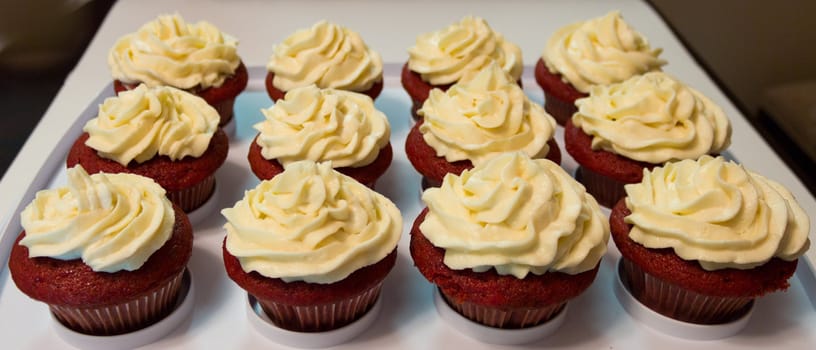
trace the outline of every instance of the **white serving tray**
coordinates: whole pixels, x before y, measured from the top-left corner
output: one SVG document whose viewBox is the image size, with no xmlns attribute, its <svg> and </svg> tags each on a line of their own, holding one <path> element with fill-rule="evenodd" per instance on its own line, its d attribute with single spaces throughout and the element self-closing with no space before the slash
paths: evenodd
<svg viewBox="0 0 816 350">
<path fill-rule="evenodd" d="M 620 255 L 610 240 L 610 247 L 594 283 L 584 294 L 570 302 L 564 324 L 552 335 L 540 341 L 516 347 L 575 349 L 728 349 L 756 348 L 813 349 L 816 345 L 816 304 L 808 298 L 816 295 L 816 284 L 811 261 L 803 258 L 787 292 L 775 293 L 757 301 L 752 317 L 744 330 L 732 337 L 714 341 L 696 341 L 675 337 L 656 331 L 628 315 L 615 296 L 615 263 Z M 169 347 L 197 349 L 287 348 L 258 333 L 247 317 L 247 295 L 226 276 L 221 256 L 224 220 L 217 209 L 231 206 L 259 182 L 249 169 L 246 158 L 249 144 L 256 133 L 251 125 L 264 119 L 259 109 L 272 105 L 263 88 L 264 71 L 263 67 L 250 67 L 250 87 L 236 100 L 235 115 L 237 130 L 231 141 L 228 159 L 217 173 L 218 204 L 215 210 L 194 226 L 195 236 L 193 255 L 189 264 L 196 287 L 193 315 L 166 337 L 144 348 L 156 349 Z M 414 268 L 408 251 L 409 231 L 422 206 L 419 197 L 420 177 L 413 169 L 404 154 L 404 140 L 412 124 L 410 116 L 410 100 L 399 84 L 399 65 L 387 64 L 385 71 L 386 87 L 375 103 L 390 119 L 392 131 L 393 164 L 377 184 L 377 190 L 392 199 L 400 209 L 404 218 L 403 236 L 399 244 L 397 264 L 385 282 L 381 301 L 382 309 L 373 326 L 347 343 L 337 346 L 344 349 L 410 349 L 445 348 L 492 349 L 506 347 L 483 343 L 460 333 L 440 318 L 434 307 L 434 288 Z M 58 337 L 46 306 L 28 298 L 16 289 L 4 265 L 0 273 L 0 338 L 5 349 L 58 349 L 72 347 Z M 114 93 L 107 85 L 65 134 L 39 173 L 32 175 L 32 184 L 0 236 L 0 259 L 6 261 L 11 245 L 20 231 L 19 213 L 38 190 L 64 184 L 65 155 L 86 121 L 95 115 L 98 104 Z M 524 83 L 527 93 L 538 104 L 543 96 L 527 66 Z M 563 148 L 563 129 L 558 127 L 556 139 L 562 151 L 562 167 L 572 173 L 577 165 Z"/>
</svg>

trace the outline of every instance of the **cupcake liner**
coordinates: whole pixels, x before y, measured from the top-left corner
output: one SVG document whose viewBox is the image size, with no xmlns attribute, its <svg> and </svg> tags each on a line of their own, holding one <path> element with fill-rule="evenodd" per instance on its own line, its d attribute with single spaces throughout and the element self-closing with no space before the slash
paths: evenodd
<svg viewBox="0 0 816 350">
<path fill-rule="evenodd" d="M 426 190 L 430 188 L 434 188 L 441 187 L 441 182 L 437 182 L 427 177 L 423 176 L 421 180 L 421 189 L 422 191 Z"/>
<path fill-rule="evenodd" d="M 210 175 L 198 183 L 188 188 L 176 191 L 168 191 L 166 195 L 170 201 L 177 205 L 186 213 L 191 212 L 207 201 L 215 190 L 215 175 Z"/>
<path fill-rule="evenodd" d="M 555 119 L 558 124 L 563 126 L 572 116 L 577 111 L 577 107 L 571 102 L 564 101 L 551 94 L 546 90 L 544 90 L 544 95 L 545 99 L 544 106 L 545 110 Z"/>
<path fill-rule="evenodd" d="M 616 180 L 597 173 L 583 166 L 579 166 L 575 174 L 575 178 L 585 186 L 587 192 L 591 194 L 596 199 L 598 203 L 608 208 L 612 207 L 622 198 L 627 195 L 624 188 L 625 184 Z"/>
<path fill-rule="evenodd" d="M 621 305 L 632 318 L 647 327 L 668 335 L 689 340 L 706 341 L 724 339 L 735 335 L 742 331 L 748 324 L 752 315 L 755 303 L 751 303 L 746 314 L 731 322 L 716 324 L 696 324 L 673 319 L 657 312 L 635 299 L 628 287 L 624 283 L 622 277 L 624 269 L 622 259 L 619 259 L 615 269 L 615 283 L 614 292 Z"/>
<path fill-rule="evenodd" d="M 445 321 L 450 327 L 467 336 L 477 340 L 488 344 L 501 345 L 519 345 L 526 344 L 542 340 L 552 335 L 558 331 L 565 322 L 568 309 L 567 305 L 560 311 L 555 314 L 553 318 L 534 326 L 524 328 L 508 329 L 497 328 L 484 325 L 475 322 L 465 317 L 457 311 L 453 309 L 447 301 L 442 297 L 440 289 L 436 288 L 434 292 L 434 306 L 441 319 Z"/>
<path fill-rule="evenodd" d="M 535 326 L 543 323 L 551 319 L 557 315 L 565 308 L 566 302 L 546 306 L 539 308 L 514 308 L 508 309 L 491 307 L 468 302 L 456 302 L 447 296 L 445 292 L 440 289 L 440 294 L 450 307 L 463 316 L 473 321 L 490 327 L 506 329 L 517 329 Z"/>
<path fill-rule="evenodd" d="M 91 350 L 126 349 L 135 349 L 158 341 L 177 328 L 192 314 L 195 302 L 195 287 L 189 269 L 184 272 L 178 294 L 173 302 L 171 311 L 162 319 L 143 328 L 119 335 L 96 336 L 77 332 L 67 327 L 52 317 L 54 329 L 58 336 L 67 343 L 78 349 Z"/>
<path fill-rule="evenodd" d="M 196 226 L 201 223 L 212 217 L 213 212 L 217 210 L 216 209 L 220 210 L 219 198 L 220 198 L 218 190 L 216 189 L 205 202 L 190 212 L 186 213 L 189 220 L 192 225 Z"/>
<path fill-rule="evenodd" d="M 333 330 L 321 332 L 297 332 L 281 328 L 275 325 L 263 310 L 255 297 L 248 294 L 247 311 L 247 318 L 255 330 L 268 339 L 279 344 L 300 348 L 310 348 L 321 349 L 338 345 L 348 342 L 372 327 L 377 320 L 382 307 L 383 302 L 375 302 L 371 309 L 366 312 L 359 318 L 347 325 Z"/>
<path fill-rule="evenodd" d="M 272 322 L 279 327 L 297 332 L 321 332 L 336 329 L 347 325 L 360 318 L 369 311 L 378 299 L 382 285 L 382 281 L 374 286 L 350 298 L 327 304 L 317 305 L 295 305 L 280 303 L 273 300 L 263 299 L 254 296 Z"/>
<path fill-rule="evenodd" d="M 719 297 L 700 294 L 690 290 L 685 289 L 649 274 L 628 259 L 622 258 L 623 270 L 621 276 L 621 280 L 635 298 L 649 308 L 665 316 L 681 321 L 700 324 L 719 324 L 731 322 L 745 315 L 750 309 L 753 298 L 735 297 Z"/>
<path fill-rule="evenodd" d="M 137 330 L 159 321 L 172 311 L 177 299 L 184 273 L 184 270 L 164 284 L 160 285 L 138 297 L 118 304 L 87 308 L 50 304 L 49 308 L 57 320 L 68 328 L 78 332 L 94 335 L 117 335 Z"/>
<path fill-rule="evenodd" d="M 413 121 L 415 122 L 420 120 L 421 118 L 418 114 L 418 110 L 422 108 L 422 106 L 424 103 L 424 101 L 412 100 L 411 115 L 413 117 Z"/>
<path fill-rule="evenodd" d="M 363 183 L 363 185 L 364 185 L 372 190 L 377 190 L 375 189 L 376 185 L 377 179 L 376 179 L 372 181 L 367 183 Z"/>
<path fill-rule="evenodd" d="M 211 103 L 211 105 L 218 113 L 220 117 L 219 126 L 222 127 L 231 121 L 233 117 L 234 112 L 234 107 L 235 97 L 234 97 Z"/>
</svg>

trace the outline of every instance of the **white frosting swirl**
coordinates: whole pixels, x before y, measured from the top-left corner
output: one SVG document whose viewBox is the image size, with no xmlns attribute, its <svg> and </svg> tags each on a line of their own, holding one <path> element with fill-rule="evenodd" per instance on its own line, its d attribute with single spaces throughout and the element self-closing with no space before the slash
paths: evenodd
<svg viewBox="0 0 816 350">
<path fill-rule="evenodd" d="M 483 165 L 463 172 L 461 176 L 446 174 L 441 187 L 426 190 L 421 197 L 430 209 L 420 227 L 421 231 L 435 246 L 445 249 L 444 263 L 453 270 L 469 269 L 480 272 L 495 268 L 499 274 L 523 278 L 529 273 L 540 275 L 550 271 L 576 274 L 593 269 L 605 253 L 609 236 L 609 225 L 593 197 L 586 193 L 584 188 L 556 164 L 548 160 L 532 160 L 520 153 L 508 153 L 492 159 Z"/>
<path fill-rule="evenodd" d="M 604 16 L 566 26 L 558 30 L 548 41 L 543 53 L 542 58 L 551 72 L 561 74 L 563 78 L 581 92 L 589 92 L 591 86 L 598 84 L 603 85 L 620 82 L 636 75 L 660 69 L 667 61 L 658 58 L 663 49 L 652 49 L 646 39 L 639 33 L 631 28 L 621 17 L 619 11 L 613 11 Z"/>
<path fill-rule="evenodd" d="M 629 234 L 630 238 L 648 248 L 672 248 L 677 255 L 686 260 L 697 260 L 706 271 L 728 268 L 748 269 L 761 265 L 775 257 L 790 261 L 800 257 L 809 247 L 809 218 L 790 193 L 781 185 L 720 157 L 703 156 L 698 160 L 684 160 L 645 171 L 642 183 L 626 185 L 626 203 L 632 214 L 626 217 L 625 221 L 633 225 Z"/>
<path fill-rule="evenodd" d="M 175 214 L 171 203 L 165 196 L 165 191 L 151 179 L 131 174 L 95 174 L 89 176 L 80 165 L 67 170 L 68 186 L 38 192 L 33 201 L 21 212 L 21 223 L 27 235 L 19 243 L 28 248 L 30 257 L 47 257 L 63 260 L 81 259 L 96 272 L 134 271 L 141 267 L 148 258 L 170 238 L 175 220 Z"/>
<path fill-rule="evenodd" d="M 705 154 L 716 154 L 725 150 L 730 144 L 731 126 L 722 109 L 700 93 L 662 72 L 654 72 L 639 76 L 635 76 L 621 83 L 604 86 L 593 86 L 589 96 L 575 101 L 579 111 L 572 116 L 573 123 L 592 138 L 592 149 L 601 149 L 636 160 L 656 164 L 660 164 L 670 160 L 695 159 Z"/>
<path fill-rule="evenodd" d="M 187 156 L 199 157 L 206 151 L 213 135 L 217 129 L 220 118 L 216 110 L 203 99 L 185 91 L 170 87 L 160 87 L 149 89 L 143 84 L 135 89 L 121 92 L 118 96 L 106 99 L 100 107 L 98 116 L 87 122 L 84 129 L 89 135 L 86 145 L 98 151 L 100 157 L 113 160 L 124 166 L 134 160 L 141 164 L 157 155 L 167 156 L 173 160 L 178 160 Z"/>
<path fill-rule="evenodd" d="M 108 54 L 108 63 L 114 79 L 131 84 L 144 83 L 151 87 L 166 85 L 184 89 L 219 87 L 229 77 L 234 74 L 241 61 L 237 53 L 237 40 L 221 31 L 210 23 L 202 21 L 194 24 L 187 23 L 180 15 L 160 15 L 156 20 L 146 23 L 137 32 L 120 37 Z"/>
<path fill-rule="evenodd" d="M 511 76 L 513 81 L 519 80 L 523 69 L 521 50 L 518 46 L 505 40 L 502 35 L 494 31 L 483 18 L 468 16 L 460 21 L 438 31 L 422 34 L 417 37 L 415 45 L 408 50 L 409 54 L 408 66 L 410 70 L 420 74 L 423 80 L 433 85 L 442 85 L 454 83 L 467 76 L 475 74 L 492 62 L 496 62 Z"/>
<path fill-rule="evenodd" d="M 522 151 L 532 158 L 545 157 L 549 151 L 547 143 L 554 135 L 556 121 L 538 104 L 532 103 L 513 79 L 494 62 L 490 64 L 471 79 L 465 79 L 452 86 L 445 92 L 434 88 L 418 113 L 425 118 L 419 129 L 425 141 L 435 150 L 437 156 L 444 157 L 448 161 L 470 160 L 476 166 L 495 156 L 510 151 Z"/>
<path fill-rule="evenodd" d="M 371 98 L 363 94 L 333 89 L 320 89 L 312 85 L 288 91 L 284 98 L 268 109 L 262 111 L 266 117 L 265 121 L 255 124 L 254 128 L 260 132 L 256 142 L 261 148 L 262 156 L 266 159 L 275 159 L 284 166 L 298 160 L 311 160 L 316 162 L 331 161 L 335 167 L 360 167 L 370 164 L 377 158 L 379 151 L 390 142 L 390 126 L 386 116 L 375 107 Z"/>
<path fill-rule="evenodd" d="M 273 47 L 273 53 L 267 65 L 267 69 L 275 74 L 273 81 L 274 86 L 283 91 L 289 91 L 295 88 L 314 84 L 321 88 L 331 88 L 361 92 L 369 89 L 376 83 L 383 80 L 383 66 L 381 56 L 367 46 L 358 33 L 351 30 L 326 21 L 320 21 L 308 29 L 300 30 L 291 35 L 281 43 Z"/>
<path fill-rule="evenodd" d="M 263 276 L 291 281 L 328 284 L 342 280 L 355 271 L 380 261 L 394 250 L 401 235 L 402 219 L 399 210 L 390 200 L 352 179 L 333 170 L 330 162 L 317 164 L 309 160 L 289 164 L 284 172 L 270 180 L 263 181 L 255 188 L 246 192 L 244 198 L 231 207 L 221 211 L 228 221 L 224 226 L 227 231 L 226 249 L 237 258 L 245 272 L 256 271 Z"/>
</svg>

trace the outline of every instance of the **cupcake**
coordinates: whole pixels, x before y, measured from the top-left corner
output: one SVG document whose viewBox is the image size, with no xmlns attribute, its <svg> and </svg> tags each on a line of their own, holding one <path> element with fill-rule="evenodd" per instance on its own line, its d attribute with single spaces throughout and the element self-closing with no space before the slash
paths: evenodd
<svg viewBox="0 0 816 350">
<path fill-rule="evenodd" d="M 425 278 L 437 286 L 445 301 L 456 311 L 477 323 L 498 328 L 521 328 L 534 326 L 547 321 L 559 313 L 569 300 L 579 295 L 590 286 L 598 270 L 600 260 L 606 250 L 609 233 L 608 223 L 594 199 L 558 165 L 546 159 L 531 159 L 522 153 L 515 152 L 501 155 L 460 175 L 447 174 L 441 187 L 426 190 L 421 198 L 428 206 L 415 220 L 411 234 L 410 252 L 415 265 Z"/>
<path fill-rule="evenodd" d="M 137 330 L 159 321 L 171 312 L 176 302 L 185 268 L 192 252 L 192 228 L 185 214 L 165 197 L 163 189 L 151 179 L 131 174 L 88 174 L 79 166 L 67 170 L 68 186 L 39 192 L 21 214 L 22 231 L 12 248 L 8 264 L 12 279 L 19 289 L 29 297 L 47 304 L 57 320 L 70 329 L 90 335 L 115 335 Z"/>
<path fill-rule="evenodd" d="M 565 126 L 565 146 L 568 153 L 580 164 L 576 176 L 601 204 L 610 208 L 625 194 L 623 188 L 624 184 L 639 183 L 645 170 L 672 160 L 696 159 L 705 154 L 715 155 L 724 151 L 730 144 L 731 127 L 721 108 L 697 91 L 661 72 L 654 72 L 631 78 L 622 83 L 605 86 L 595 85 L 590 92 L 590 96 L 576 101 L 578 109 Z"/>
<path fill-rule="evenodd" d="M 497 155 L 513 151 L 520 151 L 533 158 L 547 158 L 560 164 L 560 152 L 554 139 L 555 121 L 538 105 L 531 102 L 509 74 L 504 71 L 497 63 L 493 62 L 471 78 L 466 78 L 445 91 L 434 88 L 418 113 L 424 119 L 413 126 L 406 139 L 406 155 L 414 167 L 423 177 L 423 188 L 439 186 L 447 173 L 459 174 Z"/>
<path fill-rule="evenodd" d="M 225 161 L 228 151 L 228 137 L 218 126 L 219 117 L 217 112 L 201 98 L 181 90 L 170 87 L 148 88 L 141 84 L 137 89 L 122 92 L 118 96 L 106 99 L 100 106 L 98 115 L 86 123 L 83 134 L 76 140 L 69 152 L 66 163 L 69 168 L 80 164 L 90 173 L 131 173 L 151 178 L 165 189 L 170 200 L 186 212 L 191 212 L 207 201 L 215 190 L 215 172 Z"/>
<path fill-rule="evenodd" d="M 422 34 L 417 37 L 415 45 L 408 50 L 409 58 L 402 70 L 401 78 L 402 84 L 412 101 L 412 115 L 415 119 L 419 118 L 417 111 L 428 97 L 432 89 L 438 88 L 444 91 L 463 78 L 473 75 L 486 67 L 492 62 L 497 62 L 503 70 L 509 74 L 514 82 L 521 84 L 521 76 L 523 69 L 521 50 L 518 46 L 505 40 L 503 36 L 492 29 L 483 18 L 468 16 L 460 21 L 438 31 Z"/>
<path fill-rule="evenodd" d="M 612 210 L 610 224 L 614 241 L 622 255 L 621 279 L 638 301 L 663 315 L 682 321 L 701 324 L 715 324 L 728 322 L 743 316 L 749 309 L 753 300 L 768 293 L 787 289 L 789 279 L 795 271 L 798 258 L 809 249 L 809 219 L 792 195 L 781 185 L 720 157 L 703 156 L 698 160 L 683 160 L 645 171 L 641 183 L 626 185 L 626 196 Z"/>
<path fill-rule="evenodd" d="M 395 263 L 396 249 L 402 230 L 402 220 L 399 210 L 391 201 L 354 180 L 332 169 L 330 164 L 301 161 L 289 165 L 284 172 L 270 180 L 263 181 L 232 207 L 221 211 L 227 220 L 223 252 L 225 267 L 230 278 L 258 300 L 264 311 L 278 327 L 295 331 L 314 332 L 336 329 L 359 319 L 376 303 L 384 279 Z"/>
<path fill-rule="evenodd" d="M 292 90 L 270 108 L 262 111 L 266 118 L 253 126 L 259 133 L 250 146 L 248 158 L 253 173 L 261 180 L 270 179 L 284 171 L 289 164 L 302 160 L 321 162 L 331 161 L 335 169 L 372 188 L 380 176 L 385 173 L 392 160 L 392 151 L 390 143 L 390 126 L 386 116 L 375 107 L 371 98 L 363 94 L 333 89 L 322 89 L 312 85 Z"/>
<path fill-rule="evenodd" d="M 118 40 L 108 54 L 108 62 L 114 81 L 114 90 L 118 93 L 135 88 L 144 83 L 149 87 L 169 86 L 184 90 L 200 97 L 216 109 L 220 117 L 219 126 L 227 124 L 233 118 L 233 107 L 236 96 L 244 90 L 248 82 L 248 73 L 236 51 L 237 40 L 204 20 L 195 24 L 187 23 L 181 16 L 177 15 L 163 15 L 141 27 L 137 32 L 125 35 Z"/>
<path fill-rule="evenodd" d="M 607 85 L 624 81 L 633 76 L 659 70 L 667 62 L 658 57 L 663 49 L 652 49 L 645 37 L 630 27 L 621 17 L 617 10 L 603 16 L 586 21 L 571 24 L 560 29 L 550 37 L 541 57 L 535 68 L 535 78 L 545 93 L 545 108 L 556 120 L 560 125 L 564 125 L 576 110 L 574 103 L 579 98 L 586 97 L 593 85 Z"/>
<path fill-rule="evenodd" d="M 296 88 L 314 85 L 320 88 L 330 88 L 361 93 L 375 99 L 383 89 L 383 66 L 381 56 L 367 46 L 358 33 L 330 22 L 320 21 L 310 28 L 297 31 L 279 44 L 273 47 L 273 53 L 267 65 L 266 89 L 273 102 L 282 99 L 287 92 Z"/>
</svg>

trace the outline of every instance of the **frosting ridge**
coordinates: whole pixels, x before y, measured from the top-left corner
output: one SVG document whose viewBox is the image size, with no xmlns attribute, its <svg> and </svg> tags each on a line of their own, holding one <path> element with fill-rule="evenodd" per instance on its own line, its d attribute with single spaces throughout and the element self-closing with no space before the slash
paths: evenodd
<svg viewBox="0 0 816 350">
<path fill-rule="evenodd" d="M 284 98 L 268 109 L 262 110 L 265 120 L 253 126 L 259 133 L 256 143 L 261 147 L 262 156 L 267 159 L 277 159 L 284 167 L 293 162 L 306 159 L 317 162 L 330 161 L 337 167 L 361 167 L 371 163 L 379 156 L 379 151 L 390 142 L 390 126 L 386 116 L 380 111 L 376 109 L 371 98 L 363 94 L 335 89 L 320 89 L 313 85 L 288 91 Z"/>
<path fill-rule="evenodd" d="M 188 23 L 179 14 L 173 15 L 161 15 L 156 19 L 143 25 L 139 30 L 119 38 L 108 53 L 108 63 L 114 79 L 127 83 L 144 83 L 151 87 L 166 85 L 184 89 L 219 87 L 230 76 L 234 74 L 241 61 L 237 53 L 237 40 L 229 35 L 224 33 L 208 22 Z"/>
<path fill-rule="evenodd" d="M 800 257 L 809 247 L 809 218 L 790 193 L 781 185 L 721 157 L 702 156 L 699 160 L 686 160 L 668 163 L 651 171 L 645 170 L 642 183 L 625 185 L 627 195 L 626 204 L 632 213 L 624 219 L 633 226 L 629 234 L 630 238 L 648 248 L 672 248 L 677 255 L 686 260 L 696 260 L 708 271 L 727 268 L 748 269 L 761 265 L 775 257 L 790 261 Z"/>
<path fill-rule="evenodd" d="M 622 19 L 619 11 L 613 11 L 603 16 L 586 21 L 571 24 L 561 28 L 550 37 L 541 57 L 550 71 L 561 74 L 564 80 L 572 85 L 578 90 L 585 93 L 589 92 L 591 86 L 597 84 L 604 85 L 620 82 L 632 76 L 660 69 L 667 62 L 658 57 L 663 49 L 652 49 L 644 36 L 633 29 Z"/>
<path fill-rule="evenodd" d="M 227 232 L 226 249 L 237 258 L 246 272 L 256 271 L 265 277 L 325 284 L 340 281 L 358 269 L 378 262 L 394 250 L 401 235 L 402 219 L 399 210 L 390 200 L 348 177 L 333 170 L 330 162 L 320 163 L 301 161 L 290 164 L 284 172 L 270 180 L 263 181 L 255 188 L 246 192 L 243 198 L 232 207 L 222 210 L 222 215 L 228 220 L 224 227 Z"/>
<path fill-rule="evenodd" d="M 84 263 L 97 272 L 133 271 L 142 266 L 146 260 L 170 238 L 175 220 L 173 206 L 165 196 L 165 191 L 151 179 L 131 174 L 110 174 L 100 173 L 89 176 L 80 165 L 67 170 L 68 184 L 64 187 L 39 191 L 32 202 L 21 212 L 21 223 L 27 235 L 19 242 L 28 248 L 30 257 L 47 257 L 63 260 L 82 259 Z"/>
<path fill-rule="evenodd" d="M 553 137 L 555 130 L 555 120 L 538 104 L 531 102 L 515 81 L 494 61 L 473 77 L 458 82 L 444 92 L 439 89 L 433 89 L 417 114 L 424 116 L 424 123 L 418 127 L 425 141 L 436 151 L 436 155 L 444 158 L 450 162 L 469 159 L 475 166 L 495 156 L 509 151 L 522 151 L 532 158 L 545 157 L 549 151 L 548 140 Z"/>
<path fill-rule="evenodd" d="M 592 149 L 601 149 L 636 160 L 656 164 L 679 159 L 695 159 L 705 154 L 718 154 L 730 146 L 731 124 L 721 108 L 702 94 L 662 72 L 652 72 L 641 76 L 635 76 L 621 83 L 604 86 L 597 85 L 591 89 L 590 96 L 576 101 L 577 111 L 572 117 L 573 124 L 592 137 Z"/>
<path fill-rule="evenodd" d="M 358 33 L 349 29 L 327 21 L 320 21 L 310 28 L 297 31 L 279 44 L 273 47 L 273 54 L 268 61 L 267 70 L 275 74 L 273 81 L 274 86 L 283 91 L 289 91 L 295 88 L 314 84 L 321 88 L 331 88 L 361 92 L 369 89 L 376 83 L 383 80 L 383 66 L 381 56 L 375 51 L 369 48 Z"/>
<path fill-rule="evenodd" d="M 444 263 L 453 270 L 470 269 L 480 273 L 494 267 L 499 274 L 523 278 L 530 273 L 540 275 L 550 271 L 576 274 L 593 269 L 605 253 L 609 236 L 609 225 L 593 197 L 586 193 L 584 188 L 556 164 L 544 159 L 531 159 L 521 153 L 515 152 L 495 157 L 483 165 L 463 172 L 461 176 L 446 174 L 441 187 L 427 189 L 421 199 L 428 205 L 429 211 L 420 227 L 423 233 L 435 246 L 445 249 Z"/>
<path fill-rule="evenodd" d="M 150 89 L 142 84 L 135 89 L 124 91 L 117 96 L 106 99 L 100 106 L 98 115 L 86 123 L 83 130 L 89 134 L 86 145 L 96 150 L 101 157 L 114 160 L 124 166 L 134 160 L 141 164 L 157 155 L 166 156 L 175 161 L 187 156 L 199 157 L 206 151 L 213 135 L 217 129 L 220 118 L 216 110 L 203 99 L 185 91 L 170 87 L 158 87 Z"/>
</svg>

